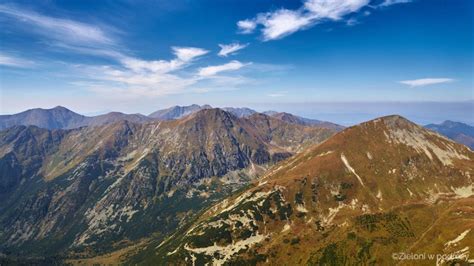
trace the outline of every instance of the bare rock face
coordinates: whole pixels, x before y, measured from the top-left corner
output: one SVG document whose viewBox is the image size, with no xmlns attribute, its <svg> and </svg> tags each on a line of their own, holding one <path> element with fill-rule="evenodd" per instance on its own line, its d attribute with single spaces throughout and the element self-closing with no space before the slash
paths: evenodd
<svg viewBox="0 0 474 266">
<path fill-rule="evenodd" d="M 151 241 L 148 246 L 125 261 L 130 262 L 185 264 L 191 262 L 198 264 L 276 264 L 299 265 L 305 264 L 328 265 L 389 265 L 394 263 L 392 256 L 393 252 L 448 254 L 452 253 L 465 255 L 474 244 L 474 238 L 472 234 L 474 193 L 474 153 L 468 148 L 421 127 L 399 116 L 390 116 L 377 119 L 343 130 L 321 144 L 313 146 L 269 169 L 265 176 L 254 182 L 253 186 L 229 197 L 210 208 L 195 221 L 182 229 L 182 233 L 166 240 Z M 450 258 L 447 263 L 457 261 Z"/>
<path fill-rule="evenodd" d="M 87 256 L 119 248 L 144 237 L 149 237 L 151 232 L 158 239 L 163 239 L 188 222 L 203 209 L 249 183 L 269 166 L 292 155 L 303 147 L 323 141 L 333 134 L 333 130 L 307 127 L 291 124 L 265 116 L 260 119 L 240 118 L 219 109 L 205 109 L 178 120 L 134 123 L 125 120 L 100 126 L 91 126 L 68 130 L 48 130 L 30 126 L 16 126 L 0 132 L 0 198 L 5 204 L 0 205 L 0 251 L 7 254 L 47 256 L 80 252 Z"/>
<path fill-rule="evenodd" d="M 211 109 L 212 107 L 208 105 L 202 105 L 202 106 L 195 104 L 187 106 L 174 106 L 169 108 L 156 111 L 150 114 L 149 117 L 154 118 L 160 120 L 172 120 L 179 119 L 205 109 Z"/>
</svg>

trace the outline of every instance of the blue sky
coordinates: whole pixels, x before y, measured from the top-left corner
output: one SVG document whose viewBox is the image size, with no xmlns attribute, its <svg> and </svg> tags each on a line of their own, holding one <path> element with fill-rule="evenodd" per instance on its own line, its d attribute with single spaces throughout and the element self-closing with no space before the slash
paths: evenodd
<svg viewBox="0 0 474 266">
<path fill-rule="evenodd" d="M 0 1 L 0 89 L 0 113 L 12 113 L 35 107 L 50 107 L 62 105 L 82 113 L 113 111 L 150 113 L 155 110 L 177 104 L 206 103 L 216 106 L 248 106 L 261 110 L 272 108 L 349 124 L 381 114 L 404 113 L 420 123 L 450 119 L 474 123 L 473 61 L 473 18 L 474 2 L 467 0 L 313 0 L 291 1 L 249 0 L 197 1 L 189 0 L 161 1 L 39 1 Z"/>
</svg>

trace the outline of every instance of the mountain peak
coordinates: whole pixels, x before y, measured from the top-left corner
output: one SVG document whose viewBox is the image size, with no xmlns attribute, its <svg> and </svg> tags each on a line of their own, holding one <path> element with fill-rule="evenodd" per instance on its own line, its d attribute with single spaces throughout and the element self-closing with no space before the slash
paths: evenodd
<svg viewBox="0 0 474 266">
<path fill-rule="evenodd" d="M 59 105 L 57 106 L 56 106 L 53 108 L 51 109 L 60 110 L 66 110 L 71 111 L 69 109 L 63 106 Z"/>
<path fill-rule="evenodd" d="M 407 119 L 402 116 L 397 114 L 392 114 L 394 115 L 389 115 L 377 118 L 372 121 L 382 120 L 386 122 L 407 122 L 412 123 Z"/>
<path fill-rule="evenodd" d="M 208 109 L 213 108 L 209 105 L 205 105 L 201 106 L 196 104 L 191 104 L 193 105 L 183 106 L 175 106 L 168 108 L 159 110 L 154 112 L 149 115 L 149 117 L 154 118 L 161 120 L 171 120 L 178 119 L 196 112 L 203 109 Z"/>
<path fill-rule="evenodd" d="M 474 127 L 470 125 L 464 123 L 448 120 L 447 120 L 440 124 L 431 124 L 424 126 L 429 129 L 437 132 L 445 136 L 469 147 L 474 150 Z"/>
<path fill-rule="evenodd" d="M 393 129 L 411 128 L 414 126 L 419 127 L 418 125 L 399 115 L 394 114 L 396 115 L 391 115 L 385 116 L 366 122 L 367 123 L 374 123 L 383 122 L 388 128 Z"/>
<path fill-rule="evenodd" d="M 230 119 L 234 118 L 236 119 L 238 117 L 234 117 L 234 115 L 219 108 L 211 108 L 207 109 L 203 109 L 196 112 L 190 115 L 188 120 L 191 119 L 204 119 L 209 120 L 226 119 Z"/>
</svg>

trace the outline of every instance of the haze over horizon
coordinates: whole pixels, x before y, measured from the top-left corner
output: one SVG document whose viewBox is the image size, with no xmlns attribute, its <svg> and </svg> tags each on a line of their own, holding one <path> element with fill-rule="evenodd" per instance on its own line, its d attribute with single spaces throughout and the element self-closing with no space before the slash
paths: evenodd
<svg viewBox="0 0 474 266">
<path fill-rule="evenodd" d="M 61 105 L 83 114 L 96 114 L 111 111 L 148 114 L 159 109 L 175 105 L 208 104 L 215 106 L 249 107 L 261 111 L 272 109 L 347 125 L 358 123 L 378 116 L 397 113 L 421 124 L 451 120 L 474 124 L 473 69 L 474 56 L 472 35 L 473 27 L 471 12 L 473 1 L 427 1 L 367 0 L 322 2 L 314 0 L 262 2 L 256 5 L 250 1 L 180 1 L 145 2 L 113 1 L 52 2 L 0 1 L 1 40 L 0 65 L 0 114 L 11 114 L 38 107 L 47 108 Z"/>
</svg>

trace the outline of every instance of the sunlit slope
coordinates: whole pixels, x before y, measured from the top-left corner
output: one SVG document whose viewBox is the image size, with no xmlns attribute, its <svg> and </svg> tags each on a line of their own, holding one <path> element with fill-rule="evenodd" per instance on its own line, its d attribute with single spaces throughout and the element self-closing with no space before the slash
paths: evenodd
<svg viewBox="0 0 474 266">
<path fill-rule="evenodd" d="M 368 264 L 383 265 L 394 264 L 392 252 L 422 252 L 443 254 L 472 252 L 474 245 L 474 233 L 471 229 L 474 221 L 473 198 L 474 153 L 464 146 L 451 141 L 398 116 L 388 116 L 348 128 L 319 145 L 314 146 L 274 167 L 252 187 L 227 199 L 211 208 L 194 223 L 163 243 L 152 246 L 129 259 L 133 262 L 155 262 L 177 264 L 227 263 L 276 264 L 280 265 L 309 264 L 337 265 L 352 264 Z M 434 261 L 418 261 L 422 265 L 433 265 Z"/>
</svg>

